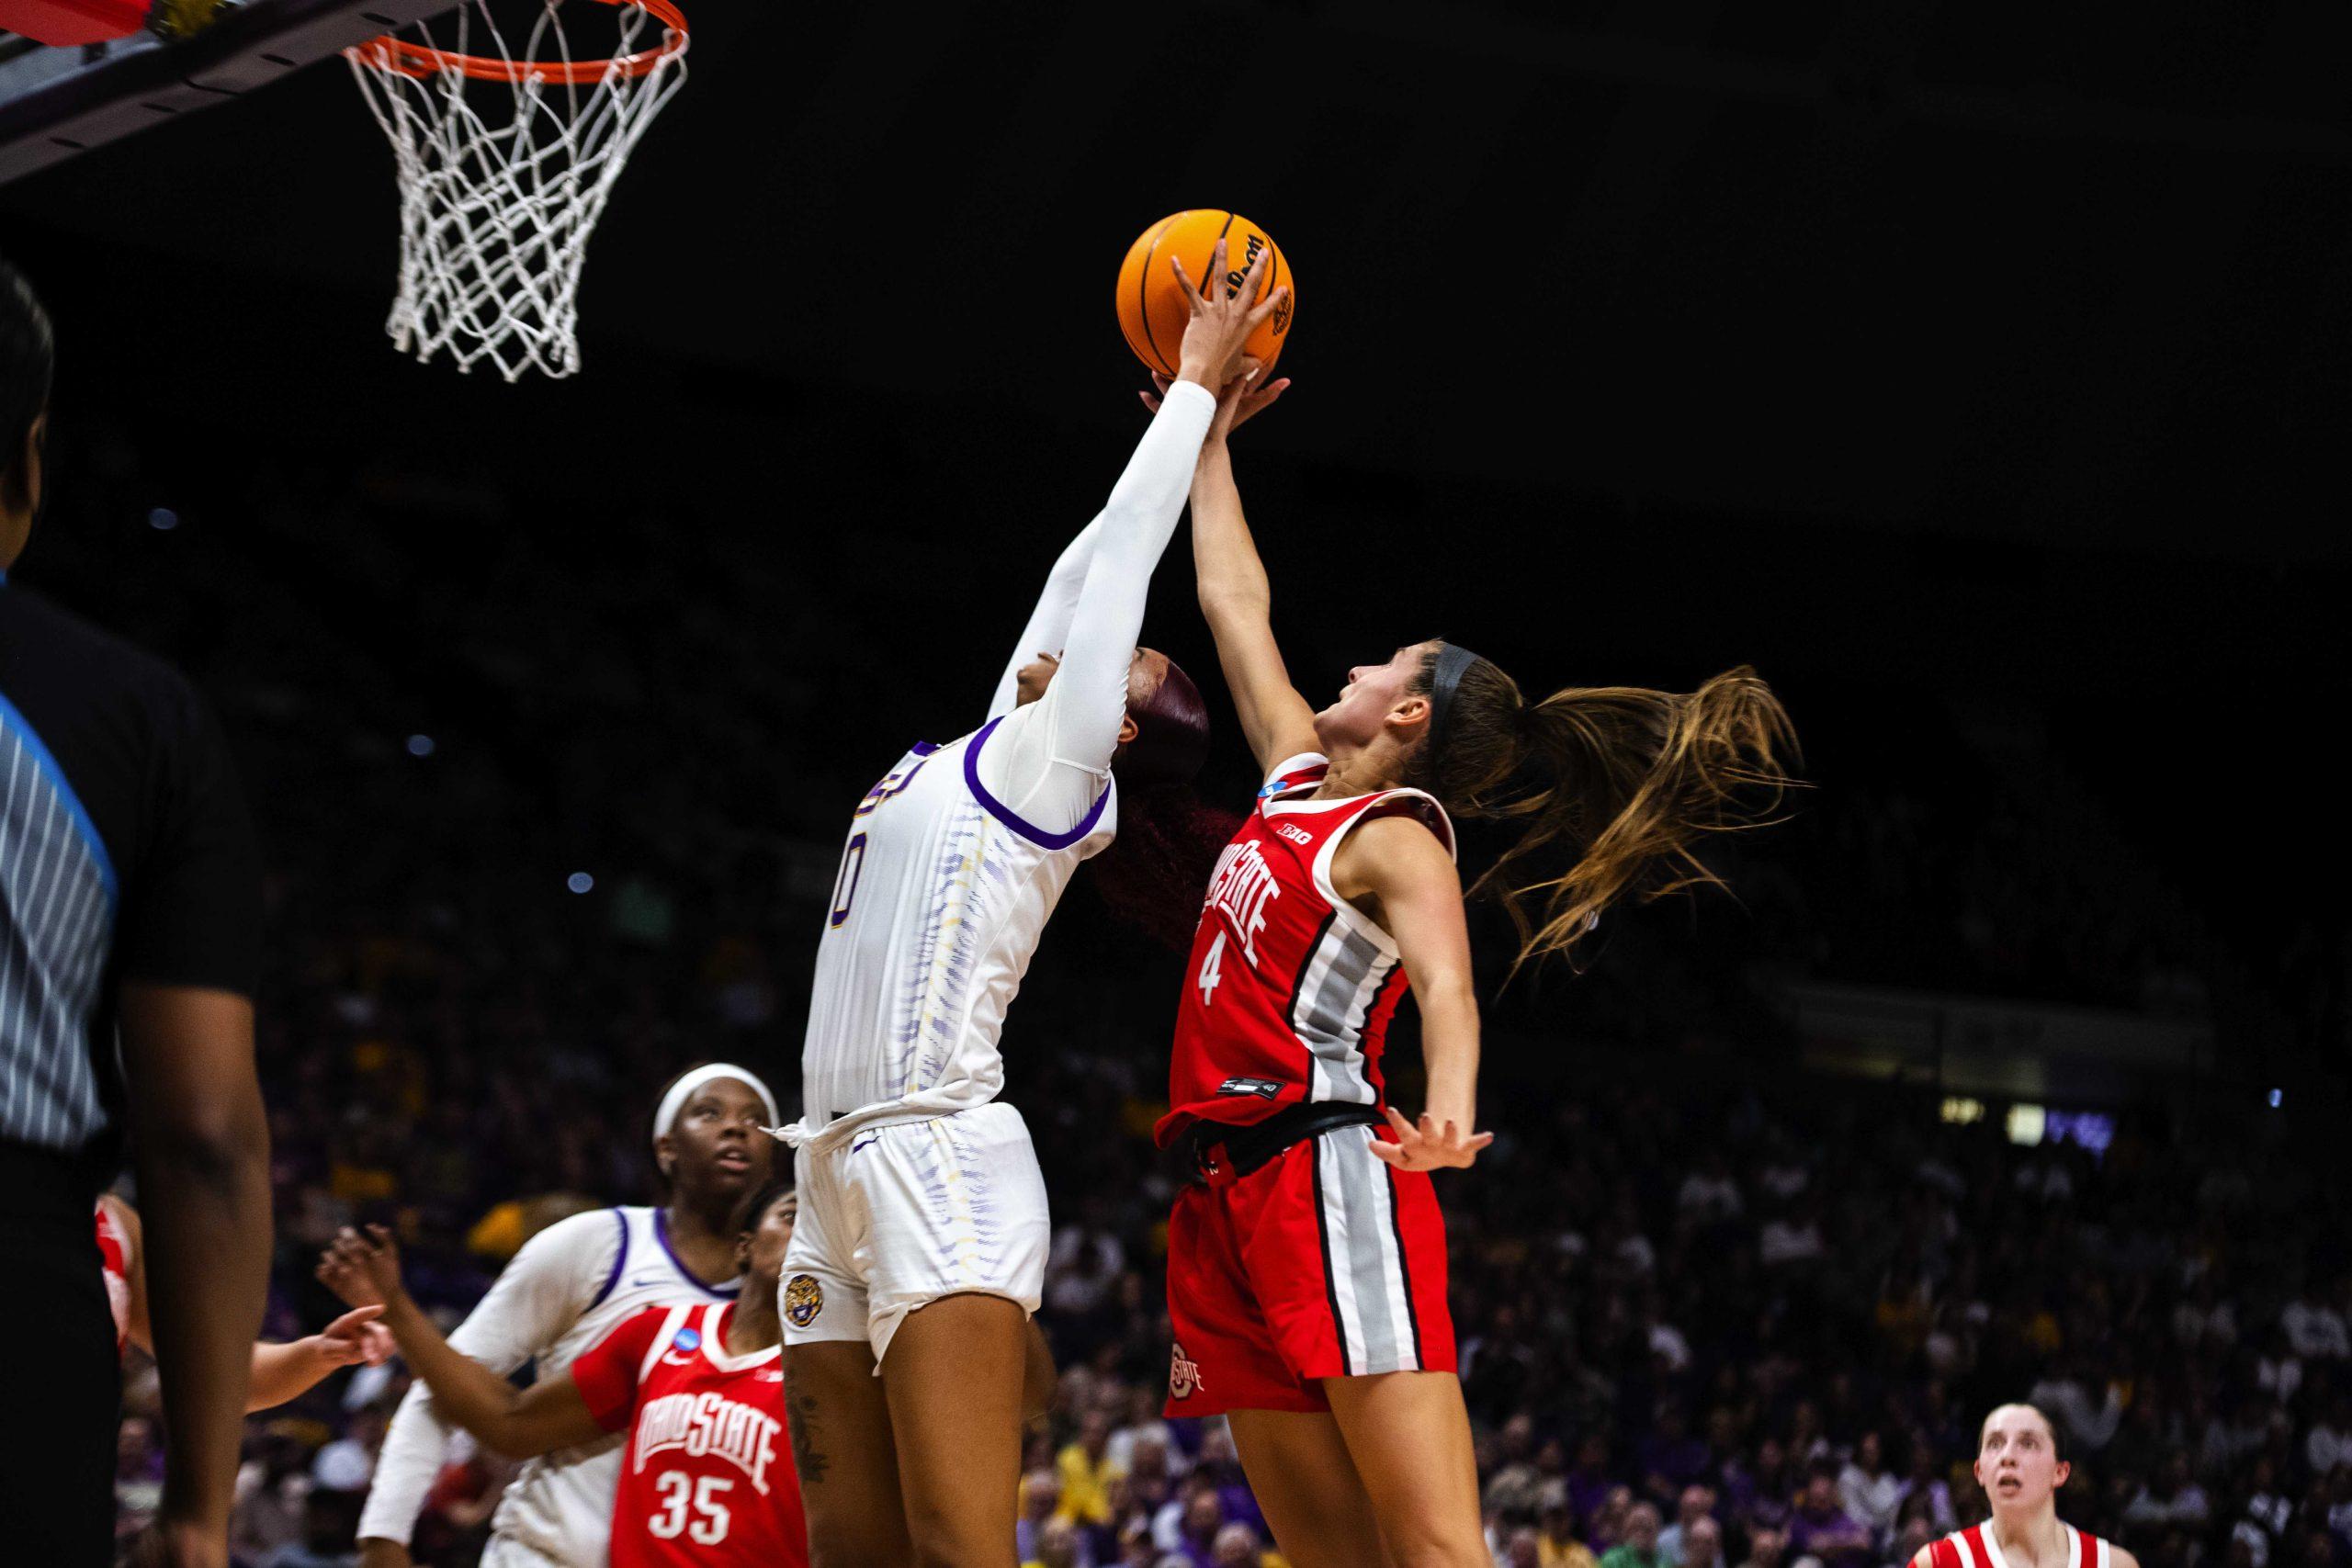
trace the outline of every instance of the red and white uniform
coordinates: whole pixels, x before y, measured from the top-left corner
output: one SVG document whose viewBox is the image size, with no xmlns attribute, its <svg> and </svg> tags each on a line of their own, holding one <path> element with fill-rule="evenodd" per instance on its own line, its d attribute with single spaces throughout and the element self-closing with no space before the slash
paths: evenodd
<svg viewBox="0 0 2352 1568">
<path fill-rule="evenodd" d="M 1455 1367 L 1442 1223 L 1428 1174 L 1398 1172 L 1371 1153 L 1374 1128 L 1349 1125 L 1295 1145 L 1248 1176 L 1185 1188 L 1170 1219 L 1169 1292 L 1174 1341 L 1168 1414 L 1203 1416 L 1238 1408 L 1314 1411 L 1329 1408 L 1317 1379 Z M 1453 829 L 1438 801 L 1419 790 L 1396 789 L 1340 799 L 1313 799 L 1329 762 L 1310 753 L 1277 765 L 1213 873 L 1180 1007 L 1171 1066 L 1170 1111 L 1155 1130 L 1164 1146 L 1196 1122 L 1247 1126 L 1302 1102 L 1385 1106 L 1381 1058 L 1387 1026 L 1408 985 L 1394 938 L 1336 893 L 1329 877 L 1336 849 L 1354 826 L 1385 815 L 1410 815 L 1427 823 L 1452 852 Z"/>
<path fill-rule="evenodd" d="M 96 1235 L 105 1284 L 115 1325 L 118 1355 L 124 1351 L 127 1342 L 131 1243 L 130 1234 L 116 1210 L 102 1198 L 96 1204 Z"/>
<path fill-rule="evenodd" d="M 733 1303 L 648 1308 L 624 1322 L 571 1364 L 571 1374 L 594 1417 L 609 1430 L 628 1429 L 610 1529 L 610 1568 L 807 1567 L 807 1526 L 786 1431 L 780 1345 L 745 1356 L 729 1355 L 724 1345 Z"/>
<path fill-rule="evenodd" d="M 1930 1544 L 1932 1568 L 2009 1568 L 1988 1525 L 1981 1524 L 1947 1536 Z M 2067 1568 L 2111 1568 L 2111 1552 L 2109 1542 L 2062 1522 L 2068 1538 Z"/>
</svg>

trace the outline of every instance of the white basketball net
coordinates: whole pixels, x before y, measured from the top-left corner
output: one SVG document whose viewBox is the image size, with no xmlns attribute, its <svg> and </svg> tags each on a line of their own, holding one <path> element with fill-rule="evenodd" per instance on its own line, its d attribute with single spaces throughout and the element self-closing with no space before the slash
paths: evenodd
<svg viewBox="0 0 2352 1568">
<path fill-rule="evenodd" d="M 628 0 L 610 6 L 620 34 L 611 62 L 594 82 L 576 85 L 526 64 L 570 65 L 571 57 L 560 14 L 565 0 L 540 0 L 539 13 L 520 50 L 512 51 L 483 0 L 464 0 L 438 39 L 422 23 L 402 36 L 407 43 L 516 64 L 513 80 L 476 80 L 457 70 L 402 71 L 379 43 L 345 51 L 368 102 L 393 148 L 401 197 L 399 289 L 386 328 L 398 347 L 424 362 L 446 348 L 463 372 L 486 358 L 512 383 L 530 367 L 558 378 L 578 371 L 577 295 L 588 240 L 639 138 L 684 81 L 684 39 Z M 621 67 L 619 61 L 669 43 L 676 44 L 639 75 Z"/>
</svg>

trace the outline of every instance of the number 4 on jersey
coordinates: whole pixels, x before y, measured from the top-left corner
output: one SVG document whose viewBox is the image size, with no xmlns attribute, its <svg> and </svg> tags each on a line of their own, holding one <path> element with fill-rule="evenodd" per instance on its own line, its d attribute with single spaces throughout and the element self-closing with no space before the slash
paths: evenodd
<svg viewBox="0 0 2352 1568">
<path fill-rule="evenodd" d="M 1213 1005 L 1215 990 L 1221 979 L 1221 964 L 1227 934 L 1219 929 L 1204 958 L 1195 982 L 1202 993 L 1204 1006 Z"/>
</svg>

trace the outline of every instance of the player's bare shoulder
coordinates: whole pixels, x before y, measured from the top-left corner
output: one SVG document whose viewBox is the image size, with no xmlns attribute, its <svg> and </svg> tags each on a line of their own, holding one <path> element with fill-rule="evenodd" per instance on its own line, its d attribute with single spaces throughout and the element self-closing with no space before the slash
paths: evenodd
<svg viewBox="0 0 2352 1568">
<path fill-rule="evenodd" d="M 2139 1562 L 2134 1552 L 2109 1540 L 2107 1544 L 2107 1554 L 2110 1568 L 2140 1568 Z"/>
</svg>

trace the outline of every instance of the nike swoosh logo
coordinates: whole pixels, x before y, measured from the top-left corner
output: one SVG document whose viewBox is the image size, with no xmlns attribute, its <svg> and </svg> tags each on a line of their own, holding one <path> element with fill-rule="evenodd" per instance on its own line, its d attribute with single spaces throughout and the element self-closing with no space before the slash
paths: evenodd
<svg viewBox="0 0 2352 1568">
<path fill-rule="evenodd" d="M 664 1271 L 657 1270 L 650 1273 L 641 1273 L 632 1276 L 628 1282 L 631 1288 L 648 1288 L 661 1285 L 670 1280 L 673 1276 Z"/>
<path fill-rule="evenodd" d="M 853 1155 L 865 1147 L 878 1142 L 878 1134 L 869 1137 L 863 1142 L 854 1144 L 850 1151 Z"/>
</svg>

